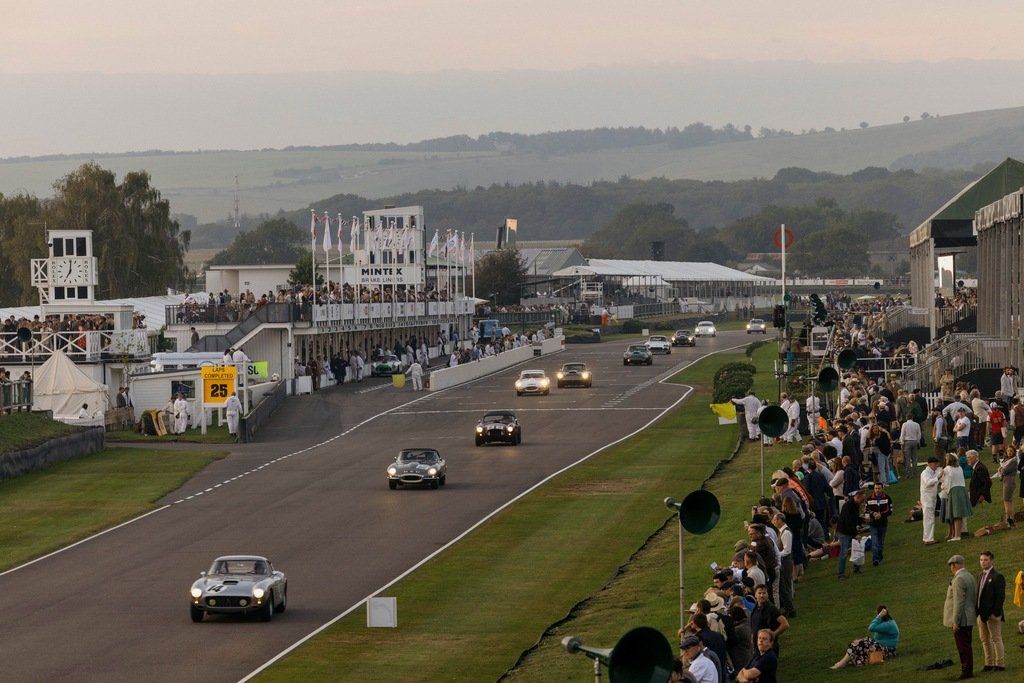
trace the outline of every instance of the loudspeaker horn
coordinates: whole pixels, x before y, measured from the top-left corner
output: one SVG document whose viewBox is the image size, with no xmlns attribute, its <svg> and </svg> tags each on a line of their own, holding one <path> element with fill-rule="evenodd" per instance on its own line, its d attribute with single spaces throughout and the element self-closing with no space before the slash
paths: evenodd
<svg viewBox="0 0 1024 683">
<path fill-rule="evenodd" d="M 631 630 L 622 636 L 614 648 L 596 648 L 585 646 L 574 636 L 568 636 L 562 640 L 562 644 L 569 653 L 582 653 L 589 658 L 597 660 L 609 668 L 609 683 L 666 683 L 670 680 L 673 657 L 672 647 L 661 632 L 651 627 L 642 626 Z"/>
<path fill-rule="evenodd" d="M 818 388 L 824 392 L 832 392 L 838 387 L 840 378 L 837 370 L 829 365 L 820 370 L 817 380 Z"/>
<path fill-rule="evenodd" d="M 786 431 L 788 427 L 789 418 L 785 410 L 778 406 L 766 406 L 760 413 L 758 417 L 758 424 L 761 431 L 766 435 L 774 438 L 781 437 Z"/>
<path fill-rule="evenodd" d="M 838 356 L 837 360 L 838 364 L 841 369 L 850 369 L 856 364 L 857 358 L 856 352 L 851 349 L 844 349 Z"/>
<path fill-rule="evenodd" d="M 17 338 L 20 342 L 29 343 L 32 339 L 32 330 L 27 327 L 21 327 L 17 329 Z"/>
<path fill-rule="evenodd" d="M 684 529 L 693 534 L 705 534 L 714 528 L 720 519 L 721 511 L 720 503 L 714 494 L 705 490 L 696 490 L 686 496 L 679 506 L 679 520 Z"/>
</svg>

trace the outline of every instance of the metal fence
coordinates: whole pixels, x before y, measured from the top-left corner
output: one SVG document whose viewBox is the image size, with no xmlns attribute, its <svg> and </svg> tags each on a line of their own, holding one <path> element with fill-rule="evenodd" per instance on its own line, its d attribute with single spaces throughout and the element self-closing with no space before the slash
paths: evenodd
<svg viewBox="0 0 1024 683">
<path fill-rule="evenodd" d="M 33 384 L 31 380 L 19 380 L 17 381 L 0 383 L 0 414 L 5 414 L 13 412 L 27 411 L 31 410 L 32 402 L 32 395 Z"/>
<path fill-rule="evenodd" d="M 0 337 L 0 362 L 25 362 L 48 359 L 55 351 L 62 351 L 75 361 L 93 361 L 126 357 L 147 357 L 150 353 L 150 343 L 147 330 L 141 329 L 131 330 L 54 332 L 44 331 L 33 332 L 31 338 L 24 341 L 12 334 L 6 334 Z"/>
<path fill-rule="evenodd" d="M 239 437 L 242 443 L 250 443 L 254 441 L 256 433 L 263 424 L 269 419 L 272 414 L 285 400 L 287 392 L 284 380 L 279 380 L 273 390 L 267 393 L 262 400 L 245 415 L 240 418 L 239 429 Z"/>
</svg>

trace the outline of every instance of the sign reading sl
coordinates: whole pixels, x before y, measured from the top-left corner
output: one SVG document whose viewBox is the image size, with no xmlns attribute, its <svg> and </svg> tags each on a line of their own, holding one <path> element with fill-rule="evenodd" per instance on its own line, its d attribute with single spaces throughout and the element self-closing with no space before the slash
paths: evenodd
<svg viewBox="0 0 1024 683">
<path fill-rule="evenodd" d="M 230 396 L 235 394 L 237 379 L 237 368 L 232 366 L 208 366 L 201 368 L 201 376 L 203 388 L 202 399 L 203 407 L 223 407 Z"/>
</svg>

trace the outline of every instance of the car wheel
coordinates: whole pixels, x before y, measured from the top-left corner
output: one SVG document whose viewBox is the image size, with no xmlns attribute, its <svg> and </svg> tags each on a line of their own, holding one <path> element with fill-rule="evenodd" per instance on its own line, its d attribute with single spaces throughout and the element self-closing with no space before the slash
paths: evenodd
<svg viewBox="0 0 1024 683">
<path fill-rule="evenodd" d="M 628 362 L 624 360 L 623 362 L 623 366 L 628 366 Z"/>
<path fill-rule="evenodd" d="M 475 439 L 475 443 L 476 447 L 481 447 L 483 444 L 483 440 L 478 437 Z"/>
<path fill-rule="evenodd" d="M 446 475 L 444 475 L 440 477 L 439 483 L 442 487 L 443 486 L 446 484 Z"/>
<path fill-rule="evenodd" d="M 203 610 L 199 608 L 194 605 L 190 605 L 190 615 L 192 621 L 197 623 L 203 621 L 205 614 Z"/>
<path fill-rule="evenodd" d="M 273 600 L 272 593 L 267 597 L 269 598 L 264 604 L 261 609 L 259 615 L 260 620 L 264 622 L 268 622 L 272 620 L 274 612 Z"/>
<path fill-rule="evenodd" d="M 518 397 L 522 396 L 522 392 L 518 391 L 516 393 L 517 397 Z"/>
<path fill-rule="evenodd" d="M 439 485 L 439 479 L 435 479 L 430 481 L 430 488 L 434 490 L 438 489 Z"/>
<path fill-rule="evenodd" d="M 666 355 L 670 355 L 672 353 L 671 349 L 669 349 L 666 351 Z"/>
<path fill-rule="evenodd" d="M 389 489 L 393 490 L 397 489 L 398 485 L 398 482 L 394 480 L 390 480 L 388 481 Z"/>
<path fill-rule="evenodd" d="M 557 388 L 564 388 L 562 383 L 560 382 L 558 383 L 557 384 Z"/>
<path fill-rule="evenodd" d="M 520 432 L 515 435 L 513 445 L 518 445 L 522 442 L 522 437 L 521 432 Z"/>
<path fill-rule="evenodd" d="M 287 586 L 285 586 L 282 596 L 281 603 L 274 610 L 278 613 L 285 613 L 287 606 Z"/>
<path fill-rule="evenodd" d="M 647 365 L 652 366 L 653 364 L 653 359 L 651 359 L 647 361 Z"/>
</svg>

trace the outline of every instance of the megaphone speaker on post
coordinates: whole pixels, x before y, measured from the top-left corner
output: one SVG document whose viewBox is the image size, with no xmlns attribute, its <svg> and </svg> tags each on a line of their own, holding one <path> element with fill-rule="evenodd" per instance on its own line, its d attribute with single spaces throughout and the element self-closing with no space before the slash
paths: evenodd
<svg viewBox="0 0 1024 683">
<path fill-rule="evenodd" d="M 775 438 L 780 437 L 788 430 L 789 418 L 785 410 L 778 406 L 766 406 L 760 413 L 758 417 L 758 424 L 761 431 L 767 436 Z"/>
<path fill-rule="evenodd" d="M 31 342 L 32 338 L 32 330 L 27 327 L 21 327 L 17 329 L 17 339 L 21 342 L 26 343 Z"/>
<path fill-rule="evenodd" d="M 837 360 L 838 364 L 841 369 L 850 369 L 856 364 L 857 358 L 856 352 L 851 349 L 844 349 L 838 356 Z"/>
<path fill-rule="evenodd" d="M 581 653 L 608 666 L 610 683 L 666 683 L 670 680 L 673 657 L 672 647 L 661 632 L 651 627 L 642 626 L 631 630 L 621 637 L 613 649 L 586 647 L 578 638 L 571 636 L 562 639 L 562 644 L 569 653 Z"/>
<path fill-rule="evenodd" d="M 679 505 L 679 523 L 690 533 L 699 535 L 707 533 L 715 527 L 720 519 L 721 511 L 720 503 L 714 494 L 705 490 L 696 490 L 687 495 Z"/>
<path fill-rule="evenodd" d="M 840 378 L 836 369 L 828 365 L 820 370 L 817 380 L 818 388 L 823 392 L 831 392 L 838 388 Z"/>
</svg>

